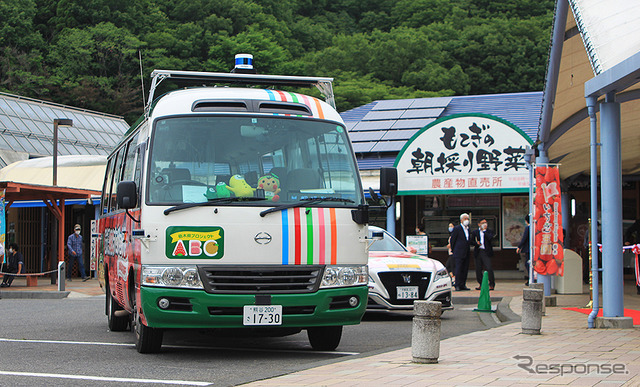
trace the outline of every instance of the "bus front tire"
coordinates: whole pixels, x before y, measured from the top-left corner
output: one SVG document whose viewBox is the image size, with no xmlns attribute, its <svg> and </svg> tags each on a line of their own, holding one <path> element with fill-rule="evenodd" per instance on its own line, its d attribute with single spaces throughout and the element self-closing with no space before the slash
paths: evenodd
<svg viewBox="0 0 640 387">
<path fill-rule="evenodd" d="M 327 327 L 313 327 L 307 329 L 308 338 L 313 349 L 319 351 L 332 351 L 336 349 L 340 343 L 342 332 L 342 326 L 329 326 Z"/>
<path fill-rule="evenodd" d="M 135 342 L 136 348 L 139 353 L 156 353 L 160 351 L 163 339 L 163 330 L 161 329 L 148 327 L 141 322 L 141 321 L 137 307 L 134 303 L 134 311 L 132 323 L 135 336 Z"/>
<path fill-rule="evenodd" d="M 110 331 L 124 331 L 127 329 L 129 322 L 129 315 L 120 315 L 116 312 L 124 310 L 113 298 L 108 288 L 107 290 L 106 297 L 106 305 L 108 320 L 108 327 Z"/>
</svg>

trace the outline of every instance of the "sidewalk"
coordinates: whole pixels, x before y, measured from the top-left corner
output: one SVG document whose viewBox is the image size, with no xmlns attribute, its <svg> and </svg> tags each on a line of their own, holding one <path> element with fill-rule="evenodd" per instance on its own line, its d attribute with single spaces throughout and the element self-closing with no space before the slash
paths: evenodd
<svg viewBox="0 0 640 387">
<path fill-rule="evenodd" d="M 521 324 L 517 322 L 441 341 L 439 364 L 413 364 L 410 348 L 335 363 L 245 385 L 250 386 L 424 386 L 432 385 L 445 386 L 595 386 L 640 386 L 640 325 L 630 329 L 587 329 L 587 315 L 562 309 L 562 307 L 584 307 L 589 300 L 589 293 L 580 295 L 555 295 L 559 307 L 547 307 L 543 318 L 541 335 L 521 335 Z M 515 314 L 521 315 L 523 281 L 497 282 L 496 289 L 490 296 L 513 297 L 509 306 Z M 626 281 L 624 305 L 625 309 L 640 310 L 640 298 L 630 280 Z M 454 301 L 460 293 L 467 293 L 469 297 L 478 296 L 479 291 L 472 290 L 467 292 L 455 292 Z"/>
<path fill-rule="evenodd" d="M 0 297 L 7 298 L 54 298 L 77 297 L 96 296 L 104 294 L 99 284 L 97 279 L 93 278 L 84 282 L 79 278 L 73 278 L 72 281 L 65 281 L 65 291 L 61 292 L 58 291 L 58 285 L 52 285 L 49 275 L 46 277 L 39 277 L 37 281 L 38 286 L 27 286 L 27 282 L 26 277 L 15 277 L 11 287 L 0 289 Z"/>
</svg>

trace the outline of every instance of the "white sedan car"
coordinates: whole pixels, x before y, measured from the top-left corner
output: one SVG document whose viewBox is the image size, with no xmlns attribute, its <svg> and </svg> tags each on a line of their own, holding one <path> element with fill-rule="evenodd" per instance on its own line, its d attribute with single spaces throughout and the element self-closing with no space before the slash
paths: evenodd
<svg viewBox="0 0 640 387">
<path fill-rule="evenodd" d="M 452 281 L 444 265 L 438 261 L 412 252 L 393 236 L 384 229 L 374 226 L 369 226 L 369 238 L 377 239 L 372 243 L 369 249 L 369 298 L 367 309 L 412 310 L 414 300 L 441 301 L 443 310 L 453 310 L 452 300 Z"/>
</svg>

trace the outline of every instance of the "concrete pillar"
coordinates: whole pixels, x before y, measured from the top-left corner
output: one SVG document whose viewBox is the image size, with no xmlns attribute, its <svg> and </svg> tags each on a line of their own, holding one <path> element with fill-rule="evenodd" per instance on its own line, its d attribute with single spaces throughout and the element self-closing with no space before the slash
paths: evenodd
<svg viewBox="0 0 640 387">
<path fill-rule="evenodd" d="M 523 291 L 522 320 L 521 325 L 523 334 L 537 335 L 541 333 L 542 313 L 543 291 L 539 289 L 531 289 L 525 288 Z"/>
<path fill-rule="evenodd" d="M 540 290 L 544 292 L 544 284 L 542 283 L 533 283 L 528 286 L 532 289 L 536 289 Z M 545 298 L 543 295 L 541 311 L 542 316 L 545 316 L 546 314 L 546 307 Z"/>
<path fill-rule="evenodd" d="M 622 225 L 622 186 L 620 104 L 615 101 L 615 96 L 607 95 L 606 102 L 600 103 L 600 122 L 601 128 L 600 133 L 602 146 L 601 151 L 601 166 L 602 228 L 603 250 L 602 258 L 603 274 L 603 317 L 623 317 L 623 265 L 622 248 L 623 244 Z"/>
<path fill-rule="evenodd" d="M 413 362 L 418 363 L 429 364 L 438 363 L 440 342 L 441 319 L 440 321 L 442 303 L 435 301 L 414 301 L 414 312 L 412 332 L 412 352 Z"/>
</svg>

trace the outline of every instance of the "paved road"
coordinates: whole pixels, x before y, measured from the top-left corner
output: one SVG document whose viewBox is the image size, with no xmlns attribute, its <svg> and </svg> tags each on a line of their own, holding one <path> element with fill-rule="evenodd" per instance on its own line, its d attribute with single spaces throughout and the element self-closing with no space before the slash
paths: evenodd
<svg viewBox="0 0 640 387">
<path fill-rule="evenodd" d="M 230 337 L 209 331 L 167 331 L 162 353 L 153 355 L 138 355 L 133 345 L 133 334 L 129 332 L 108 332 L 104 312 L 104 296 L 55 300 L 0 299 L 0 384 L 15 386 L 48 386 L 52 385 L 79 386 L 89 385 L 122 386 L 134 383 L 141 385 L 203 385 L 230 386 L 280 375 L 356 356 L 362 356 L 411 345 L 411 316 L 409 312 L 395 313 L 377 312 L 366 314 L 362 325 L 345 327 L 342 341 L 336 352 L 316 352 L 311 350 L 305 332 L 290 336 L 275 338 Z M 447 311 L 442 317 L 442 337 L 445 338 L 487 328 L 471 310 L 473 306 L 458 305 L 455 311 Z"/>
</svg>

